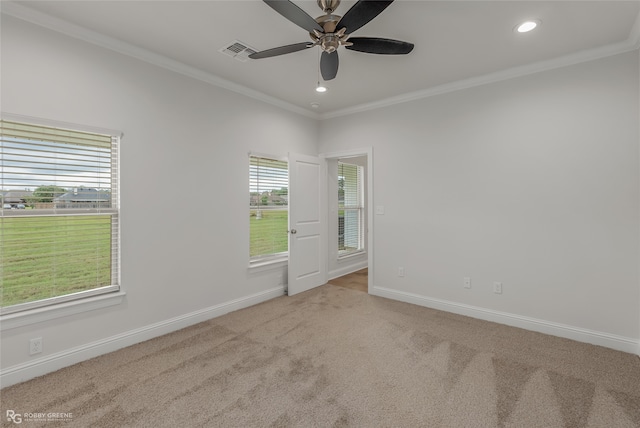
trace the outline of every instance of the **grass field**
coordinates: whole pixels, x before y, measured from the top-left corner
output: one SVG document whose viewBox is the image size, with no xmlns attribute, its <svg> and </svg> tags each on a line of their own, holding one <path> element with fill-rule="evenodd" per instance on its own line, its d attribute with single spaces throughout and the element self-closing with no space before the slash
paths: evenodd
<svg viewBox="0 0 640 428">
<path fill-rule="evenodd" d="M 0 299 L 2 307 L 74 293 L 111 284 L 111 216 L 68 216 L 66 217 L 32 217 L 4 218 L 0 219 L 0 229 L 2 244 L 0 248 L 0 261 L 2 265 L 0 277 Z"/>
<path fill-rule="evenodd" d="M 250 256 L 252 257 L 257 255 L 270 254 L 288 251 L 288 235 L 287 231 L 288 225 L 288 211 L 284 209 L 282 210 L 262 210 L 262 219 L 257 219 L 255 210 L 250 210 Z"/>
<path fill-rule="evenodd" d="M 2 243 L 0 250 L 0 306 L 4 307 L 83 291 L 111 284 L 111 216 L 43 217 L 0 218 L 0 236 Z M 250 256 L 283 252 L 288 251 L 288 211 L 284 210 L 262 210 L 262 218 L 257 220 L 255 211 L 250 212 Z"/>
</svg>

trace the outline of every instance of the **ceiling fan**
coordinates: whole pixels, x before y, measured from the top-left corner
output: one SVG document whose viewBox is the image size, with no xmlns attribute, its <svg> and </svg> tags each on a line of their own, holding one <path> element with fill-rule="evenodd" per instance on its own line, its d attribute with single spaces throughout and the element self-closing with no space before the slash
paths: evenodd
<svg viewBox="0 0 640 428">
<path fill-rule="evenodd" d="M 272 57 L 304 50 L 316 46 L 320 46 L 322 53 L 320 61 L 320 69 L 323 79 L 327 81 L 336 78 L 339 62 L 337 48 L 342 45 L 347 49 L 366 53 L 388 55 L 398 55 L 410 53 L 414 47 L 412 43 L 396 40 L 373 37 L 351 37 L 351 34 L 372 20 L 391 4 L 393 0 L 387 1 L 359 0 L 342 16 L 332 14 L 340 4 L 340 0 L 317 0 L 318 5 L 326 14 L 314 19 L 290 0 L 262 0 L 270 7 L 287 19 L 310 33 L 312 42 L 303 42 L 269 49 L 251 54 L 248 58 L 259 59 Z"/>
</svg>

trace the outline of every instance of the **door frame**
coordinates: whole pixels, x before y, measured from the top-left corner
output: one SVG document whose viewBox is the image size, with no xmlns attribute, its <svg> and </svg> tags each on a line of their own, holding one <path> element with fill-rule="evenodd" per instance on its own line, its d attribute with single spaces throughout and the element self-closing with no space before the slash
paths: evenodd
<svg viewBox="0 0 640 428">
<path fill-rule="evenodd" d="M 368 294 L 373 294 L 374 282 L 374 232 L 373 169 L 373 147 L 362 148 L 339 151 L 320 154 L 319 157 L 324 160 L 323 164 L 324 174 L 324 190 L 321 196 L 322 200 L 322 204 L 325 208 L 329 206 L 328 195 L 328 161 L 334 159 L 365 156 L 367 158 L 366 199 L 367 218 L 366 245 L 368 272 Z M 323 223 L 326 254 L 325 261 L 325 272 L 329 273 L 329 265 L 330 251 L 328 242 L 329 238 L 329 223 L 328 213 L 324 214 L 328 220 Z"/>
</svg>

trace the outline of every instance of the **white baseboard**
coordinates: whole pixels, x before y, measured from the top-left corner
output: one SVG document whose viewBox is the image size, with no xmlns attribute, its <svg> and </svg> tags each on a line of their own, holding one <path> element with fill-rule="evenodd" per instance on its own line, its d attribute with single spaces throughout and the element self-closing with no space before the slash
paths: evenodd
<svg viewBox="0 0 640 428">
<path fill-rule="evenodd" d="M 509 313 L 501 312 L 445 300 L 437 299 L 382 287 L 374 286 L 372 294 L 378 296 L 453 313 L 542 333 L 601 346 L 633 354 L 640 354 L 640 340 L 615 335 L 571 326 Z"/>
<path fill-rule="evenodd" d="M 368 260 L 365 259 L 356 263 L 350 264 L 328 272 L 328 278 L 329 280 L 337 278 L 357 271 L 368 267 Z"/>
<path fill-rule="evenodd" d="M 169 333 L 215 318 L 230 312 L 251 306 L 281 296 L 285 294 L 284 285 L 190 313 L 93 342 L 4 369 L 0 373 L 0 384 L 2 388 L 34 378 L 86 360 Z"/>
</svg>

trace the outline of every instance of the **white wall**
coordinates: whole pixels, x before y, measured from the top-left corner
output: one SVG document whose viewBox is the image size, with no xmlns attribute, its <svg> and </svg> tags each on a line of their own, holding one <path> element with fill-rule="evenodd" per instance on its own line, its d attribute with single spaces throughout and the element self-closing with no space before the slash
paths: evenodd
<svg viewBox="0 0 640 428">
<path fill-rule="evenodd" d="M 53 368 L 76 353 L 80 356 L 91 355 L 83 351 L 103 340 L 110 340 L 112 347 L 127 341 L 113 339 L 139 330 L 145 332 L 134 339 L 162 331 L 162 327 L 145 333 L 148 328 L 236 300 L 258 295 L 274 288 L 283 292 L 281 281 L 283 271 L 248 273 L 248 151 L 285 156 L 289 151 L 317 155 L 318 122 L 142 62 L 3 15 L 2 20 L 1 108 L 3 112 L 124 131 L 121 149 L 122 288 L 127 292 L 124 304 L 2 332 L 2 369 L 25 368 L 40 361 L 57 360 L 46 367 Z M 42 336 L 44 353 L 33 357 L 28 356 L 28 339 Z M 182 323 L 198 320 L 193 317 Z"/>
<path fill-rule="evenodd" d="M 640 290 L 638 269 L 640 220 L 639 170 L 638 51 L 353 115 L 333 118 L 322 125 L 320 153 L 371 145 L 374 151 L 373 206 L 385 206 L 385 214 L 374 216 L 374 290 L 376 294 L 636 352 L 640 332 L 638 325 Z M 492 293 L 493 281 L 503 282 L 503 295 Z M 462 288 L 465 276 L 472 277 L 472 289 Z M 405 267 L 406 277 L 397 277 L 397 268 Z M 339 142 L 330 137 L 337 134 L 342 136 Z"/>
</svg>

